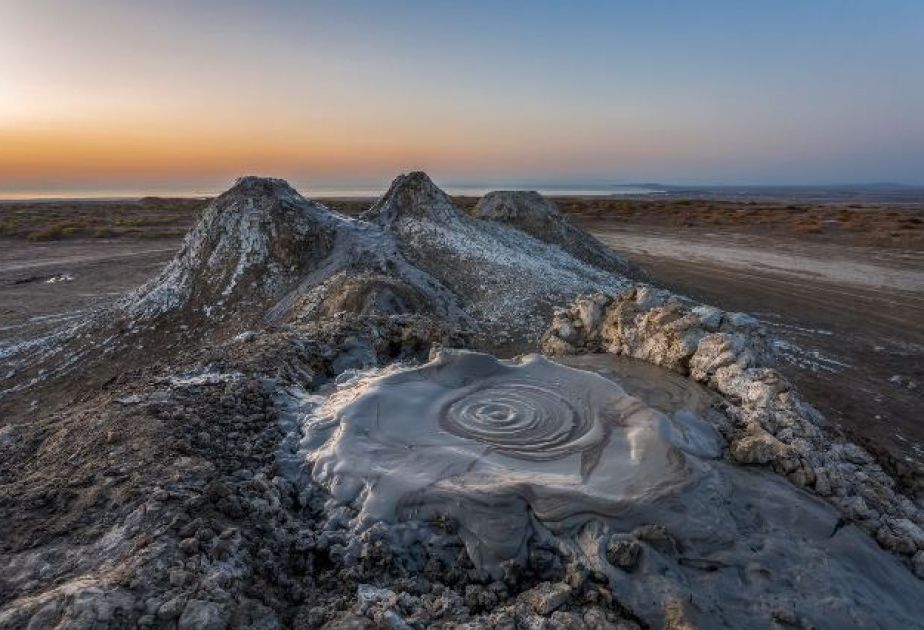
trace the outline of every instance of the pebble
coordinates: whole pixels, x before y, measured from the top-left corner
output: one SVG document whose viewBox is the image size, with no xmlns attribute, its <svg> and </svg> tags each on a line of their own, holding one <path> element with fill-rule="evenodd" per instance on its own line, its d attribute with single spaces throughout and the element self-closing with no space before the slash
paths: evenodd
<svg viewBox="0 0 924 630">
<path fill-rule="evenodd" d="M 224 630 L 229 616 L 225 608 L 217 603 L 195 599 L 190 599 L 183 610 L 178 623 L 178 630 Z"/>
</svg>

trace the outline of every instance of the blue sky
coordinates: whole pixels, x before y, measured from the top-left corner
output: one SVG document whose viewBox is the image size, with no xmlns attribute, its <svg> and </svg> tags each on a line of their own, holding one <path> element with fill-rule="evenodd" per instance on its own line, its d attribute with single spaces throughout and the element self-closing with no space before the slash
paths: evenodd
<svg viewBox="0 0 924 630">
<path fill-rule="evenodd" d="M 374 182 L 411 168 L 424 168 L 443 181 L 754 183 L 820 183 L 886 181 L 924 182 L 924 2 L 897 0 L 582 2 L 62 2 L 0 2 L 0 147 L 0 179 L 8 187 L 211 184 L 244 172 L 262 172 L 322 183 Z"/>
</svg>

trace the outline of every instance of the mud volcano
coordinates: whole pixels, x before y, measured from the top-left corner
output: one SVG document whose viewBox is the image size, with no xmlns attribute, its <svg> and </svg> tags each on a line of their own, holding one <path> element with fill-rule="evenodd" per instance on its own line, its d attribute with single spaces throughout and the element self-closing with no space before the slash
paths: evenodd
<svg viewBox="0 0 924 630">
<path fill-rule="evenodd" d="M 40 338 L 25 338 L 0 350 L 0 628 L 536 628 L 547 629 L 920 627 L 924 609 L 924 510 L 868 452 L 827 432 L 821 418 L 774 367 L 771 341 L 754 318 L 712 308 L 633 280 L 639 271 L 579 229 L 536 194 L 501 192 L 486 196 L 472 214 L 464 213 L 421 172 L 398 176 L 387 193 L 359 219 L 342 216 L 301 195 L 281 180 L 247 177 L 210 203 L 171 264 L 139 289 Z M 488 353 L 527 356 L 502 361 Z"/>
</svg>

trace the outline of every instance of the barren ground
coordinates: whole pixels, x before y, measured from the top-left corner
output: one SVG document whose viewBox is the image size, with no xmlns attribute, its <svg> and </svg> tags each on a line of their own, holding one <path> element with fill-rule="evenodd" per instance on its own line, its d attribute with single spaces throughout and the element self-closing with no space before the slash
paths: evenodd
<svg viewBox="0 0 924 630">
<path fill-rule="evenodd" d="M 787 370 L 806 397 L 858 440 L 924 467 L 924 264 L 924 209 L 918 204 L 895 206 L 660 199 L 560 199 L 558 204 L 586 229 L 648 270 L 657 284 L 722 308 L 754 313 L 789 345 L 782 349 L 791 362 Z M 178 236 L 194 221 L 202 202 L 148 201 L 144 203 L 0 204 L 0 226 L 6 226 L 0 238 L 0 340 L 36 333 L 141 284 L 170 259 L 181 242 Z M 330 207 L 354 214 L 370 206 L 368 200 L 328 200 Z M 460 206 L 471 206 L 475 200 L 459 198 Z"/>
<path fill-rule="evenodd" d="M 830 421 L 841 425 L 857 440 L 898 453 L 920 465 L 924 462 L 924 417 L 924 252 L 812 243 L 690 228 L 681 230 L 635 226 L 595 220 L 583 224 L 599 238 L 648 270 L 657 284 L 721 308 L 752 313 L 793 348 L 782 348 L 791 365 L 783 367 L 809 401 L 822 410 Z"/>
</svg>

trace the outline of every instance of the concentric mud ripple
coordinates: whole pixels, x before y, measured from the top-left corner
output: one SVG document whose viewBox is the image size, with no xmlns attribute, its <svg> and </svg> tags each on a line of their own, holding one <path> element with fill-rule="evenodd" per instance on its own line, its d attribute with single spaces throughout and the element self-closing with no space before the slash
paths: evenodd
<svg viewBox="0 0 924 630">
<path fill-rule="evenodd" d="M 672 420 L 629 394 L 613 381 L 586 371 L 571 369 L 537 356 L 511 363 L 478 353 L 448 352 L 422 368 L 388 370 L 346 385 L 306 420 L 303 447 L 314 477 L 339 501 L 356 505 L 363 520 L 392 522 L 408 519 L 453 518 L 460 522 L 471 557 L 488 568 L 522 553 L 536 518 L 550 528 L 568 527 L 593 516 L 620 517 L 682 490 L 696 479 L 699 469 L 685 454 L 689 440 L 678 432 Z M 706 442 L 717 438 L 710 426 L 686 427 Z"/>
<path fill-rule="evenodd" d="M 447 405 L 440 417 L 440 425 L 442 429 L 457 436 L 486 444 L 496 451 L 512 457 L 538 461 L 556 459 L 588 448 L 587 434 L 594 432 L 596 411 L 587 399 L 575 400 L 573 396 L 551 384 L 523 380 L 517 381 L 507 380 L 502 382 L 484 384 Z M 602 431 L 596 431 L 596 438 L 601 437 Z"/>
</svg>

